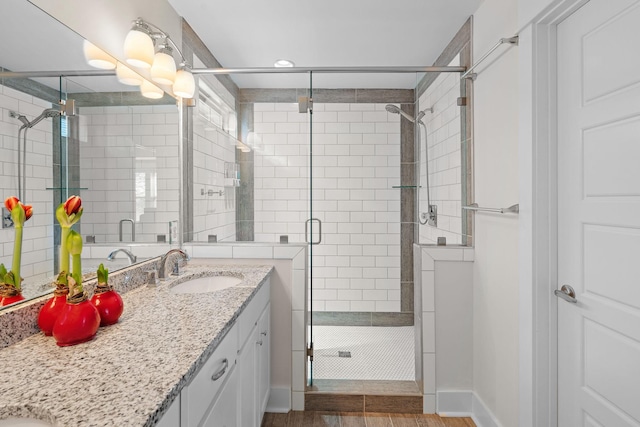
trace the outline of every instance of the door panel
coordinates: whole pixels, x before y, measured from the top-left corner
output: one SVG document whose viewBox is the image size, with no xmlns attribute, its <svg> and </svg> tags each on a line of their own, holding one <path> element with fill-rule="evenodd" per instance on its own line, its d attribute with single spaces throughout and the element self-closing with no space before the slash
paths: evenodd
<svg viewBox="0 0 640 427">
<path fill-rule="evenodd" d="M 636 0 L 591 0 L 558 26 L 558 257 L 558 285 L 568 284 L 575 289 L 577 303 L 558 301 L 558 336 L 559 426 L 639 426 L 640 361 L 640 290 L 637 285 L 640 271 L 640 174 L 637 164 L 640 157 L 640 80 L 637 73 L 627 70 L 626 58 L 633 56 L 629 63 L 640 65 L 640 57 L 635 54 L 639 36 L 634 26 L 640 16 L 640 2 Z"/>
</svg>

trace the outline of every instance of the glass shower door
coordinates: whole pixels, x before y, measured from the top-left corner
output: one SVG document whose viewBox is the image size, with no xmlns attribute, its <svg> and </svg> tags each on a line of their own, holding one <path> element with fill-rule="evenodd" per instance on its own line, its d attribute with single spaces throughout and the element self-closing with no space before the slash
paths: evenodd
<svg viewBox="0 0 640 427">
<path fill-rule="evenodd" d="M 310 300 L 309 327 L 313 351 L 313 370 L 309 370 L 309 382 L 326 379 L 380 379 L 373 376 L 377 372 L 364 361 L 364 348 L 374 347 L 382 341 L 380 326 L 411 326 L 413 322 L 413 271 L 411 261 L 414 232 L 415 166 L 414 123 L 386 110 L 391 103 L 413 118 L 416 75 L 375 75 L 376 88 L 361 89 L 362 81 L 371 81 L 370 74 L 314 74 L 311 83 L 313 103 L 310 139 L 310 208 L 308 241 L 310 258 L 309 288 Z M 405 353 L 413 380 L 413 349 Z M 390 89 L 398 86 L 398 78 L 405 81 L 405 89 Z"/>
</svg>

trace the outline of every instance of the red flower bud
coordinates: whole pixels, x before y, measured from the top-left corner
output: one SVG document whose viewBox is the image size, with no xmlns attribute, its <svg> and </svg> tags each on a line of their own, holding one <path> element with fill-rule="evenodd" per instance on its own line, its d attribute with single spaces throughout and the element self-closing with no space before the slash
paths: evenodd
<svg viewBox="0 0 640 427">
<path fill-rule="evenodd" d="M 5 206 L 10 213 L 18 203 L 20 203 L 18 198 L 14 196 L 10 196 L 12 197 L 8 197 L 5 201 Z"/>
<path fill-rule="evenodd" d="M 21 204 L 24 210 L 25 214 L 25 221 L 30 219 L 33 213 L 33 207 L 30 205 L 23 205 Z"/>
<path fill-rule="evenodd" d="M 73 195 L 75 196 L 70 196 L 64 204 L 64 209 L 67 215 L 69 216 L 73 214 L 77 214 L 81 207 L 81 198 L 78 196 Z"/>
</svg>

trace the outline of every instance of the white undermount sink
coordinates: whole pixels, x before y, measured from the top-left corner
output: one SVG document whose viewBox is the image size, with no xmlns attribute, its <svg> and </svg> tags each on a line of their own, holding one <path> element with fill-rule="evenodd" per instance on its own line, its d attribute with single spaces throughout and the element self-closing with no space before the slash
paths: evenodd
<svg viewBox="0 0 640 427">
<path fill-rule="evenodd" d="M 0 427 L 11 427 L 9 426 L 18 427 L 51 427 L 52 425 L 50 423 L 36 419 L 30 418 L 20 418 L 12 417 L 14 418 L 0 419 Z"/>
<path fill-rule="evenodd" d="M 186 281 L 175 285 L 170 288 L 170 292 L 176 294 L 183 294 L 206 293 L 213 292 L 241 284 L 243 279 L 235 276 L 227 275 L 218 275 L 216 276 L 202 277 Z"/>
</svg>

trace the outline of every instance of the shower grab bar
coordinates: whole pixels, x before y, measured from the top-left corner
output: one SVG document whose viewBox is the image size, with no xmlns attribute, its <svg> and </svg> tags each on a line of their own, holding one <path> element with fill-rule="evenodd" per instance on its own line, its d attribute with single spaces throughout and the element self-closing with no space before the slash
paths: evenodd
<svg viewBox="0 0 640 427">
<path fill-rule="evenodd" d="M 461 75 L 460 79 L 471 78 L 469 79 L 475 80 L 477 74 L 472 71 L 479 65 L 490 55 L 499 47 L 503 44 L 507 43 L 513 45 L 518 45 L 519 38 L 518 34 L 514 36 L 509 38 L 501 38 L 497 44 L 495 45 L 486 53 L 474 64 L 469 68 L 467 70 L 464 74 Z"/>
<path fill-rule="evenodd" d="M 477 203 L 474 203 L 468 206 L 462 206 L 462 209 L 467 210 L 486 212 L 505 213 L 510 213 L 519 214 L 519 204 L 515 204 L 505 208 L 493 208 L 479 207 Z"/>
</svg>

